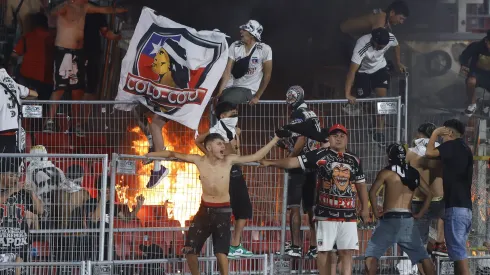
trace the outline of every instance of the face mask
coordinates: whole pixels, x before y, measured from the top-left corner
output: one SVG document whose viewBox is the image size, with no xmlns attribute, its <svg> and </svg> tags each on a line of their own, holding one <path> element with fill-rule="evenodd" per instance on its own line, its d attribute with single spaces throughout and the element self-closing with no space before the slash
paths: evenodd
<svg viewBox="0 0 490 275">
<path fill-rule="evenodd" d="M 234 130 L 236 126 L 238 121 L 238 117 L 231 117 L 227 118 L 224 118 L 219 121 L 223 122 L 226 125 L 229 130 Z"/>
</svg>

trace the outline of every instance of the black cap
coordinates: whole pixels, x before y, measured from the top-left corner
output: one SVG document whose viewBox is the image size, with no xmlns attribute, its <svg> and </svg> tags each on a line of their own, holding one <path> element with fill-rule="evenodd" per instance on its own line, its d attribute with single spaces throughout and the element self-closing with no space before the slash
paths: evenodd
<svg viewBox="0 0 490 275">
<path fill-rule="evenodd" d="M 375 29 L 371 32 L 372 38 L 375 43 L 379 45 L 386 45 L 389 43 L 390 39 L 390 35 L 388 31 L 384 28 L 379 28 Z"/>
</svg>

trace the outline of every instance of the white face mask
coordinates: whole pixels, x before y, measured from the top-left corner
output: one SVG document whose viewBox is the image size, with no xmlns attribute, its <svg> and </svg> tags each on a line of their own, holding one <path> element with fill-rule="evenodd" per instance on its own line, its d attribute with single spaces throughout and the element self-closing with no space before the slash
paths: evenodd
<svg viewBox="0 0 490 275">
<path fill-rule="evenodd" d="M 230 131 L 234 131 L 234 130 L 236 126 L 238 121 L 238 117 L 231 117 L 227 118 L 224 118 L 219 121 L 223 122 Z"/>
</svg>

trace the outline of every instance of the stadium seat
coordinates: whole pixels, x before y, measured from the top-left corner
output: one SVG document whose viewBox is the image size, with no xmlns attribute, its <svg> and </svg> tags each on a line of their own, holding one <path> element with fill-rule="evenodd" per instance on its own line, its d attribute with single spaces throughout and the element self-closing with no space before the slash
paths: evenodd
<svg viewBox="0 0 490 275">
<path fill-rule="evenodd" d="M 34 134 L 34 145 L 44 145 L 48 153 L 53 154 L 69 154 L 73 153 L 73 146 L 70 145 L 70 136 L 66 134 L 62 133 L 46 133 L 38 132 Z"/>
</svg>

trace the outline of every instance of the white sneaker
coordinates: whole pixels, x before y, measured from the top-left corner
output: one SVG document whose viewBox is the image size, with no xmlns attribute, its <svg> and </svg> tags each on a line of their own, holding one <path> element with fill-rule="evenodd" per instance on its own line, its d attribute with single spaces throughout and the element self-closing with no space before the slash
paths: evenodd
<svg viewBox="0 0 490 275">
<path fill-rule="evenodd" d="M 472 104 L 470 105 L 466 108 L 464 112 L 466 116 L 471 117 L 475 112 L 477 108 L 477 104 Z"/>
</svg>

